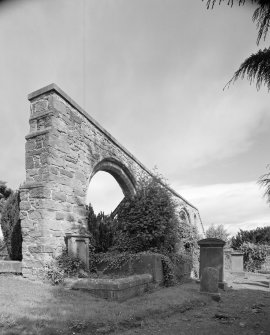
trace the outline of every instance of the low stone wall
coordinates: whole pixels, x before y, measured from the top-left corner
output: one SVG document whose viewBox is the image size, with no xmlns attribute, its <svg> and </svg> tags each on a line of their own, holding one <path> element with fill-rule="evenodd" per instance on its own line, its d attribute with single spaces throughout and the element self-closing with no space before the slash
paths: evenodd
<svg viewBox="0 0 270 335">
<path fill-rule="evenodd" d="M 22 272 L 22 262 L 18 261 L 0 261 L 0 273 L 16 273 L 21 274 Z"/>
<path fill-rule="evenodd" d="M 192 262 L 188 262 L 183 260 L 184 261 L 177 261 L 175 265 L 175 275 L 177 279 L 177 280 L 181 281 L 190 279 L 191 275 L 192 267 Z"/>
<path fill-rule="evenodd" d="M 144 274 L 140 275 L 136 275 L 118 279 L 92 279 L 88 278 L 84 279 L 79 279 L 69 284 L 69 288 L 76 290 L 84 290 L 96 296 L 106 299 L 118 301 L 123 301 L 133 297 L 141 294 L 145 292 L 148 288 L 153 279 L 152 275 L 148 274 Z"/>
<path fill-rule="evenodd" d="M 129 261 L 119 268 L 115 269 L 108 268 L 108 262 L 103 262 L 99 264 L 97 270 L 102 272 L 105 274 L 110 274 L 121 275 L 125 276 L 128 275 L 151 274 L 154 283 L 162 284 L 164 280 L 163 273 L 163 268 L 161 259 L 161 255 L 157 254 L 140 254 L 139 258 L 130 259 Z"/>
</svg>

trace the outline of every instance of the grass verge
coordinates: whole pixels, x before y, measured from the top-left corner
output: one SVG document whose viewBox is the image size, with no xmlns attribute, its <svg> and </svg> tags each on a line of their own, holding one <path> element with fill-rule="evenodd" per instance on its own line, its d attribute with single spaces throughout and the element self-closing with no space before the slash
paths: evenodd
<svg viewBox="0 0 270 335">
<path fill-rule="evenodd" d="M 105 300 L 91 296 L 88 292 L 76 291 L 68 290 L 60 286 L 56 287 L 40 282 L 32 282 L 21 277 L 13 276 L 6 276 L 0 275 L 0 333 L 4 335 L 13 334 L 13 335 L 22 334 L 32 335 L 39 334 L 45 335 L 62 334 L 107 334 L 121 329 L 139 327 L 148 319 L 163 318 L 179 312 L 183 313 L 188 310 L 204 305 L 208 301 L 208 298 L 199 294 L 197 285 L 192 282 L 177 286 L 159 289 L 121 303 Z"/>
</svg>

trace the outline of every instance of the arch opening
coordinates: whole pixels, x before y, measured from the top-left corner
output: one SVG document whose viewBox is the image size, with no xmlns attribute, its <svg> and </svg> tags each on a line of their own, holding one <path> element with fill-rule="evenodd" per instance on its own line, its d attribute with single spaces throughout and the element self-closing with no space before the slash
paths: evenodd
<svg viewBox="0 0 270 335">
<path fill-rule="evenodd" d="M 93 208 L 96 213 L 102 211 L 106 214 L 113 212 L 117 207 L 124 197 L 128 196 L 132 196 L 136 193 L 135 184 L 135 179 L 125 165 L 111 158 L 107 158 L 98 163 L 94 168 L 92 173 L 90 177 L 87 194 L 86 201 L 87 204 L 91 203 Z"/>
<path fill-rule="evenodd" d="M 113 176 L 106 172 L 102 171 L 98 171 L 91 179 L 90 183 L 88 188 L 86 201 L 87 205 L 91 204 L 96 215 L 97 213 L 103 212 L 107 215 L 114 211 L 123 199 L 124 195 L 121 188 Z"/>
<path fill-rule="evenodd" d="M 182 222 L 186 224 L 190 224 L 191 220 L 190 222 L 190 216 L 188 212 L 185 208 L 183 208 L 179 211 L 179 215 L 181 222 Z"/>
</svg>

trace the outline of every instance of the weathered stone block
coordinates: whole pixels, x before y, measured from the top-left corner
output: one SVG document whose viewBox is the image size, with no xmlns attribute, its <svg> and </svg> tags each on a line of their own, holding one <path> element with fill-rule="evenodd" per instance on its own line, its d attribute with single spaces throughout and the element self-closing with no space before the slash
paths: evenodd
<svg viewBox="0 0 270 335">
<path fill-rule="evenodd" d="M 47 111 L 48 105 L 48 101 L 46 100 L 40 100 L 33 104 L 33 114 L 38 113 L 43 113 Z"/>
<path fill-rule="evenodd" d="M 57 219 L 55 220 L 63 220 L 65 218 L 65 214 L 62 212 L 56 212 L 55 218 Z"/>
<path fill-rule="evenodd" d="M 19 261 L 0 261 L 0 273 L 22 273 L 22 263 Z"/>
<path fill-rule="evenodd" d="M 201 278 L 200 281 L 200 290 L 201 292 L 214 293 L 218 293 L 219 273 L 218 269 L 210 267 L 205 267 L 202 272 Z"/>
<path fill-rule="evenodd" d="M 217 268 L 218 270 L 220 283 L 222 283 L 224 279 L 224 265 L 223 248 L 225 244 L 225 242 L 219 239 L 213 238 L 209 238 L 201 240 L 198 243 L 200 247 L 200 278 L 205 267 L 210 267 Z"/>
<path fill-rule="evenodd" d="M 28 212 L 28 215 L 29 219 L 35 221 L 35 220 L 38 221 L 42 219 L 42 215 L 40 211 L 36 210 L 32 210 Z"/>
<path fill-rule="evenodd" d="M 141 294 L 148 289 L 149 285 L 152 281 L 152 276 L 149 274 L 143 274 L 139 275 L 136 275 L 124 278 L 116 279 L 92 279 L 88 278 L 84 279 L 79 279 L 70 283 L 71 289 L 80 290 L 80 289 L 85 290 L 99 297 L 106 299 L 118 301 L 123 301 L 133 297 Z"/>
<path fill-rule="evenodd" d="M 28 201 L 21 201 L 20 204 L 20 210 L 22 211 L 26 211 L 30 209 L 31 207 L 31 203 Z"/>
<path fill-rule="evenodd" d="M 54 249 L 50 246 L 46 245 L 40 245 L 36 246 L 29 246 L 28 248 L 29 252 L 33 254 L 34 253 L 52 253 Z"/>
<path fill-rule="evenodd" d="M 32 157 L 28 156 L 27 158 L 26 156 L 26 169 L 33 169 L 34 167 L 34 161 Z"/>
<path fill-rule="evenodd" d="M 68 249 L 68 254 L 72 257 L 76 257 L 80 259 L 85 265 L 87 270 L 88 268 L 89 270 L 89 236 L 87 235 L 76 235 L 66 234 L 67 245 Z"/>
<path fill-rule="evenodd" d="M 65 200 L 66 202 L 66 197 L 65 193 L 61 192 L 59 192 L 53 191 L 52 194 L 52 199 L 55 200 L 59 200 L 64 202 Z"/>
<path fill-rule="evenodd" d="M 73 178 L 74 173 L 67 170 L 61 169 L 60 168 L 60 173 L 63 175 L 67 176 L 69 178 Z"/>
<path fill-rule="evenodd" d="M 51 191 L 48 189 L 44 187 L 36 187 L 38 188 L 34 188 L 30 190 L 30 197 L 35 198 L 48 198 L 48 200 L 51 196 Z"/>
<path fill-rule="evenodd" d="M 65 114 L 66 112 L 66 107 L 65 103 L 64 103 L 56 98 L 55 96 L 53 99 L 53 107 L 58 111 L 61 113 Z"/>
</svg>

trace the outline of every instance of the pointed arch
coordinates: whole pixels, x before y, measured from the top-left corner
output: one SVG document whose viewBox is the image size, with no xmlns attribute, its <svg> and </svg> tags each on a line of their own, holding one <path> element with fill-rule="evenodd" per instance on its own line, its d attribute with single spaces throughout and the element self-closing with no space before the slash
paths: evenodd
<svg viewBox="0 0 270 335">
<path fill-rule="evenodd" d="M 113 158 L 105 158 L 95 165 L 95 166 L 90 177 L 90 182 L 92 178 L 97 172 L 102 171 L 106 172 L 110 174 L 114 177 L 121 188 L 124 195 L 125 196 L 131 196 L 135 195 L 136 191 L 136 182 L 134 177 L 127 167 L 124 164 L 117 160 Z"/>
</svg>

